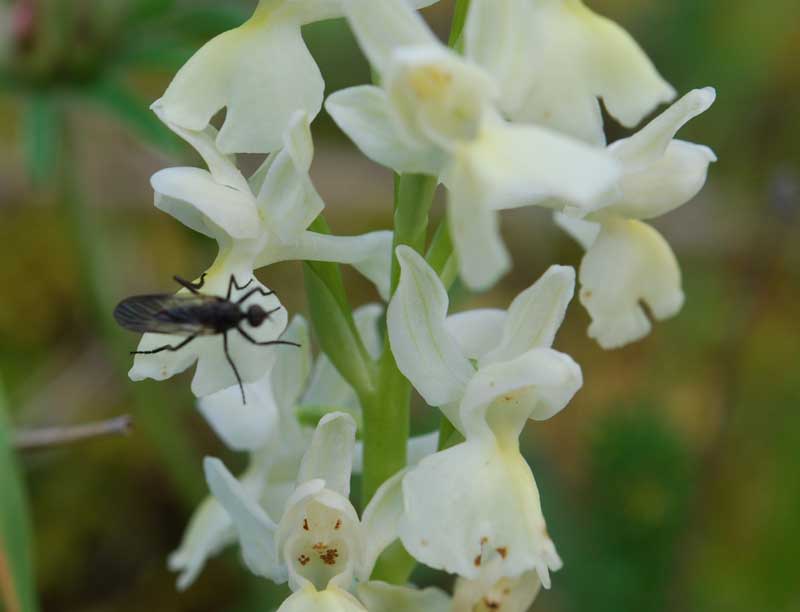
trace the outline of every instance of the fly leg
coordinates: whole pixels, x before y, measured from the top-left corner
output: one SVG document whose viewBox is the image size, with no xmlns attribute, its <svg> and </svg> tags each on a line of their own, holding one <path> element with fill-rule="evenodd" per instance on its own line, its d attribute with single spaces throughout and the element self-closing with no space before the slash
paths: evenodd
<svg viewBox="0 0 800 612">
<path fill-rule="evenodd" d="M 200 279 L 197 283 L 193 283 L 182 278 L 178 276 L 174 276 L 174 280 L 179 284 L 194 294 L 199 294 L 199 290 L 203 287 L 205 283 L 205 278 L 208 272 L 203 272 Z"/>
<path fill-rule="evenodd" d="M 234 288 L 240 291 L 246 289 L 253 282 L 254 278 L 252 278 L 244 285 L 240 286 L 236 280 L 235 275 L 231 274 L 227 290 L 226 296 L 226 300 L 230 301 L 232 294 Z"/>
<path fill-rule="evenodd" d="M 236 303 L 237 305 L 241 305 L 243 303 L 252 296 L 257 293 L 265 297 L 269 296 L 274 295 L 274 291 L 266 291 L 260 287 L 255 288 L 250 290 L 243 296 L 238 299 Z"/>
<path fill-rule="evenodd" d="M 254 338 L 240 326 L 236 328 L 243 337 L 249 342 L 254 345 L 259 346 L 282 345 L 292 346 L 297 347 L 301 347 L 301 345 L 295 342 L 279 340 L 267 341 L 262 342 L 258 341 Z"/>
<path fill-rule="evenodd" d="M 160 347 L 156 349 L 144 351 L 132 351 L 131 354 L 136 355 L 150 355 L 159 353 L 165 351 L 169 351 L 174 352 L 179 350 L 187 345 L 197 337 L 197 334 L 195 334 L 190 336 L 178 344 L 176 345 L 165 345 Z"/>
<path fill-rule="evenodd" d="M 223 343 L 224 353 L 226 358 L 232 369 L 237 381 L 238 385 L 240 388 L 243 405 L 246 404 L 246 400 L 245 393 L 242 381 L 240 375 L 236 366 L 229 353 L 228 334 L 226 331 L 223 335 Z"/>
</svg>

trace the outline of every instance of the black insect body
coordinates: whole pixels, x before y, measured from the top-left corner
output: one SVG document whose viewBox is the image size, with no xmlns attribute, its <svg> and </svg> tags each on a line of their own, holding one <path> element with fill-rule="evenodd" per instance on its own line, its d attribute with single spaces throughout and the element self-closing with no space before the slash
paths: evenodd
<svg viewBox="0 0 800 612">
<path fill-rule="evenodd" d="M 259 342 L 241 326 L 246 322 L 255 329 L 282 307 L 267 311 L 255 303 L 245 309 L 242 305 L 255 294 L 266 296 L 273 295 L 259 287 L 253 288 L 235 301 L 230 300 L 233 290 L 243 291 L 252 284 L 253 279 L 241 287 L 231 274 L 225 297 L 202 294 L 199 290 L 204 286 L 205 273 L 198 283 L 193 283 L 176 276 L 175 280 L 189 291 L 189 295 L 154 294 L 130 297 L 119 303 L 114 311 L 114 316 L 119 325 L 129 330 L 140 333 L 155 333 L 185 336 L 184 340 L 174 345 L 165 345 L 153 350 L 132 352 L 132 354 L 154 354 L 166 351 L 178 351 L 200 336 L 222 335 L 224 353 L 240 387 L 243 404 L 246 400 L 243 384 L 237 368 L 229 353 L 228 333 L 235 329 L 247 341 L 258 346 L 281 345 L 300 346 L 296 343 L 280 340 Z"/>
</svg>

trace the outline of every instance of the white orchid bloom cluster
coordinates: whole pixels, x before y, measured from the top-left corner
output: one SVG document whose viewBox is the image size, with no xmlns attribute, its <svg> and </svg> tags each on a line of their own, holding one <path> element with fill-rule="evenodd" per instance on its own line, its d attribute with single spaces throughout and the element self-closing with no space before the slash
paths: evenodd
<svg viewBox="0 0 800 612">
<path fill-rule="evenodd" d="M 468 289 L 489 289 L 512 265 L 498 222 L 502 210 L 531 205 L 546 206 L 587 251 L 580 267 L 580 300 L 592 317 L 589 335 L 605 348 L 616 348 L 646 336 L 655 320 L 676 315 L 684 300 L 677 261 L 666 241 L 646 222 L 686 203 L 701 190 L 714 155 L 709 148 L 675 139 L 678 129 L 714 103 L 713 88 L 693 90 L 631 136 L 607 146 L 601 109 L 630 129 L 676 94 L 625 30 L 589 10 L 580 0 L 457 0 L 467 19 L 452 48 L 441 44 L 416 11 L 436 0 L 260 0 L 251 20 L 209 42 L 181 70 L 153 109 L 162 121 L 200 154 L 207 168 L 169 168 L 152 177 L 156 207 L 219 243 L 219 257 L 198 281 L 183 289 L 230 299 L 245 317 L 229 337 L 144 334 L 140 352 L 168 345 L 181 349 L 136 355 L 131 378 L 165 379 L 198 363 L 192 383 L 202 414 L 230 449 L 249 453 L 250 465 L 237 480 L 218 459 L 206 459 L 205 472 L 212 495 L 197 510 L 170 564 L 184 589 L 196 580 L 208 558 L 237 540 L 249 570 L 292 589 L 280 611 L 526 611 L 562 564 L 547 528 L 534 475 L 519 447 L 526 422 L 548 419 L 564 409 L 583 384 L 582 370 L 570 356 L 551 348 L 575 290 L 575 270 L 555 264 L 504 309 L 451 312 L 444 272 L 423 248 L 431 201 L 396 199 L 396 221 L 413 205 L 413 225 L 346 238 L 309 230 L 325 207 L 309 176 L 314 150 L 309 126 L 323 105 L 324 81 L 301 37 L 302 24 L 345 16 L 374 71 L 376 83 L 334 92 L 324 103 L 330 115 L 366 156 L 400 175 L 423 175 L 447 190 L 447 218 L 438 235 Z M 287 259 L 352 265 L 374 284 L 385 303 L 351 311 L 340 277 L 312 266 L 307 281 L 310 317 L 322 351 L 312 365 L 308 324 L 299 315 L 290 320 L 278 297 L 256 280 L 253 271 Z M 384 550 L 398 540 L 415 561 L 457 576 L 453 593 L 406 584 L 410 569 Z M 455 433 L 409 438 L 409 406 L 412 387 Z M 249 177 L 238 168 L 236 154 L 266 153 L 264 164 Z M 352 471 L 364 473 L 365 497 L 361 513 L 349 498 Z M 256 325 L 244 315 L 254 306 L 267 317 Z M 263 346 L 278 339 L 301 347 L 287 350 Z M 226 113 L 219 132 L 210 122 L 222 108 Z M 387 583 L 380 563 L 394 565 Z M 250 401 L 242 403 L 239 381 Z"/>
</svg>

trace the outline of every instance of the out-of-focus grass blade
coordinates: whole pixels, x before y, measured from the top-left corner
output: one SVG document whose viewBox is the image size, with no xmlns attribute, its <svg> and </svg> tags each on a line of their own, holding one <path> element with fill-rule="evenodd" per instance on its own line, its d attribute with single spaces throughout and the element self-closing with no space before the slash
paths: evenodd
<svg viewBox="0 0 800 612">
<path fill-rule="evenodd" d="M 28 98 L 23 117 L 23 146 L 28 172 L 34 184 L 41 185 L 53 176 L 58 161 L 59 145 L 61 130 L 61 115 L 58 103 L 53 97 L 41 94 L 34 94 Z"/>
<path fill-rule="evenodd" d="M 4 392 L 0 381 L 0 601 L 4 604 L 6 612 L 35 612 L 38 608 L 34 583 L 30 539 L 30 527 L 28 510 L 21 476 L 12 445 L 12 437 L 6 409 Z"/>
<path fill-rule="evenodd" d="M 93 85 L 87 92 L 90 98 L 103 107 L 139 137 L 168 154 L 177 154 L 180 150 L 179 142 L 149 109 L 147 103 L 133 94 L 123 85 L 114 81 L 106 80 Z"/>
<path fill-rule="evenodd" d="M 173 8 L 175 4 L 175 0 L 135 0 L 132 4 L 129 10 L 129 19 L 136 21 L 144 21 L 162 16 Z"/>
</svg>

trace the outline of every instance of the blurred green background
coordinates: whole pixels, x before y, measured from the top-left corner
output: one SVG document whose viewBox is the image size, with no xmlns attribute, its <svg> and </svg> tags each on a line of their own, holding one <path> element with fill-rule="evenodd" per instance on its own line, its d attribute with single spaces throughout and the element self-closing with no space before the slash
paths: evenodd
<svg viewBox="0 0 800 612">
<path fill-rule="evenodd" d="M 684 311 L 637 345 L 606 353 L 586 338 L 587 314 L 574 303 L 556 345 L 582 363 L 586 385 L 566 411 L 550 421 L 528 425 L 523 442 L 539 483 L 551 532 L 566 565 L 534 607 L 540 612 L 632 611 L 800 611 L 797 559 L 800 554 L 800 247 L 800 41 L 798 0 L 670 0 L 587 0 L 587 4 L 629 28 L 678 91 L 713 84 L 718 90 L 717 104 L 679 135 L 714 147 L 720 158 L 699 198 L 657 222 L 682 263 L 687 301 Z M 116 331 L 108 317 L 115 301 L 134 292 L 172 290 L 171 275 L 195 276 L 214 258 L 214 245 L 153 208 L 148 176 L 163 166 L 198 162 L 147 110 L 181 64 L 205 39 L 244 20 L 254 2 L 135 0 L 22 0 L 0 3 L 0 365 L 14 420 L 20 428 L 68 424 L 130 412 L 137 419 L 136 435 L 22 456 L 33 513 L 38 588 L 46 611 L 273 610 L 278 590 L 244 571 L 234 550 L 213 561 L 188 593 L 177 595 L 165 559 L 176 546 L 194 504 L 205 494 L 199 457 L 214 453 L 237 467 L 243 460 L 226 452 L 193 408 L 187 376 L 165 383 L 132 383 L 124 376 L 136 338 Z M 362 158 L 323 114 L 315 125 L 317 148 L 313 174 L 335 232 L 349 234 L 390 226 L 391 175 Z M 504 230 L 517 266 L 491 294 L 453 296 L 457 308 L 505 304 L 553 263 L 578 265 L 581 251 L 538 209 L 522 209 L 504 216 Z M 331 21 L 307 27 L 304 33 L 323 70 L 330 91 L 369 80 L 369 72 L 343 22 Z M 292 312 L 305 312 L 300 264 L 280 264 L 259 274 Z M 346 278 L 354 304 L 375 299 L 369 285 L 348 270 Z M 439 33 L 445 34 L 452 5 L 445 0 L 425 13 Z M 418 570 L 417 582 L 446 584 L 446 577 Z M 435 426 L 430 414 L 418 412 L 418 430 Z M 611 123 L 612 139 L 624 133 Z"/>
</svg>

